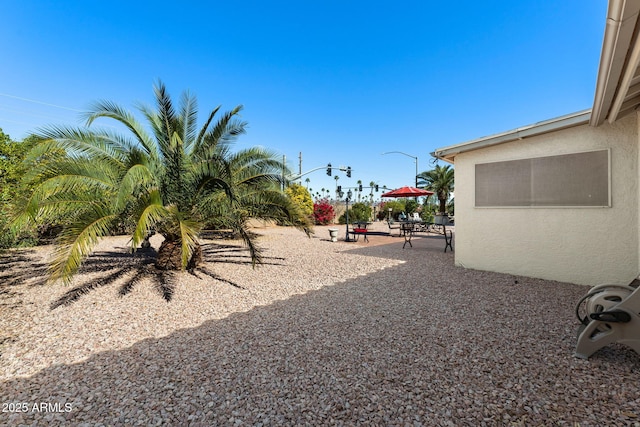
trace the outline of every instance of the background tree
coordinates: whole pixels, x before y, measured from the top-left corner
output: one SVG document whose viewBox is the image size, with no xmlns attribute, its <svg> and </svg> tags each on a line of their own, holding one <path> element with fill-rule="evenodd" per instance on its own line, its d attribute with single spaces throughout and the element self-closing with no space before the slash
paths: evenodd
<svg viewBox="0 0 640 427">
<path fill-rule="evenodd" d="M 417 212 L 418 209 L 420 205 L 415 199 L 411 198 L 410 198 L 405 201 L 405 208 L 404 212 L 409 216 L 415 212 Z"/>
<path fill-rule="evenodd" d="M 0 129 L 0 248 L 6 248 L 14 246 L 24 246 L 38 244 L 41 232 L 47 233 L 49 229 L 38 230 L 34 224 L 16 233 L 9 228 L 9 220 L 15 207 L 15 203 L 22 193 L 30 191 L 30 187 L 21 186 L 21 180 L 28 169 L 23 162 L 28 151 L 37 141 L 35 137 L 30 137 L 22 141 L 14 141 Z M 51 151 L 39 160 L 44 164 L 50 159 L 55 157 L 56 153 Z"/>
<path fill-rule="evenodd" d="M 199 236 L 204 225 L 212 222 L 232 229 L 242 237 L 250 252 L 254 264 L 261 261 L 260 250 L 247 225 L 248 218 L 272 219 L 304 228 L 310 224 L 280 189 L 283 165 L 273 153 L 257 147 L 232 153 L 231 143 L 245 131 L 246 123 L 237 119 L 241 105 L 217 117 L 220 106 L 210 112 L 201 128 L 197 124 L 197 102 L 194 96 L 184 92 L 177 110 L 164 85 L 160 82 L 154 87 L 156 107 L 138 107 L 147 124 L 147 129 L 128 111 L 108 101 L 97 102 L 87 116 L 87 128 L 52 126 L 39 131 L 39 140 L 26 157 L 28 170 L 23 182 L 35 184 L 35 188 L 21 204 L 21 211 L 15 218 L 14 227 L 18 228 L 32 221 L 68 219 L 56 243 L 56 250 L 50 266 L 50 281 L 61 279 L 67 284 L 102 236 L 108 235 L 124 218 L 131 218 L 135 225 L 131 235 L 131 245 L 134 250 L 154 231 L 164 236 L 154 265 L 161 270 L 192 269 L 198 266 L 202 257 Z M 90 127 L 99 118 L 114 119 L 129 131 L 124 134 Z M 44 167 L 39 161 L 47 152 L 61 150 L 65 154 Z"/>
<path fill-rule="evenodd" d="M 370 181 L 369 185 L 370 189 L 370 203 L 373 204 L 374 196 L 375 183 L 374 181 Z"/>
<path fill-rule="evenodd" d="M 380 206 L 380 210 L 378 214 L 380 220 L 387 220 L 389 215 L 389 208 L 392 208 L 391 217 L 392 220 L 397 220 L 398 216 L 403 212 L 405 212 L 406 206 L 406 199 L 396 199 L 383 202 Z"/>
<path fill-rule="evenodd" d="M 308 216 L 312 216 L 314 212 L 314 204 L 310 194 L 308 190 L 303 186 L 299 184 L 294 183 L 285 189 L 286 194 L 291 198 L 293 202 L 298 208 L 303 215 Z"/>
<path fill-rule="evenodd" d="M 6 248 L 15 245 L 15 236 L 9 232 L 7 221 L 11 208 L 12 202 L 16 197 L 18 193 L 18 185 L 21 177 L 24 173 L 24 168 L 22 165 L 22 161 L 26 152 L 23 144 L 17 143 L 11 140 L 10 136 L 6 134 L 0 128 L 0 248 Z"/>
<path fill-rule="evenodd" d="M 361 202 L 356 202 L 350 207 L 349 212 L 349 220 L 351 223 L 360 221 L 361 222 L 369 221 L 371 218 L 371 207 Z M 346 213 L 340 216 L 339 221 L 340 224 L 346 224 Z"/>
<path fill-rule="evenodd" d="M 434 192 L 438 198 L 439 204 L 439 212 L 446 213 L 446 204 L 451 194 L 454 190 L 454 169 L 449 165 L 442 166 L 436 165 L 434 169 L 420 173 L 418 176 L 418 187 Z"/>
</svg>

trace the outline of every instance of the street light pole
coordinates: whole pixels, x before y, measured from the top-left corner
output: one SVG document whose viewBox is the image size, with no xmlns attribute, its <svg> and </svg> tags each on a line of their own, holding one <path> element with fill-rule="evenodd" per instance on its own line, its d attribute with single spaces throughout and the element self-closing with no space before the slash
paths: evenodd
<svg viewBox="0 0 640 427">
<path fill-rule="evenodd" d="M 401 154 L 414 159 L 415 161 L 416 170 L 415 179 L 415 186 L 417 189 L 418 185 L 418 157 L 399 151 L 392 151 L 390 152 L 386 152 L 381 154 L 383 155 L 390 154 L 394 153 Z"/>
<path fill-rule="evenodd" d="M 349 203 L 350 199 L 352 196 L 352 191 L 349 189 L 347 193 L 346 202 L 346 235 L 345 239 L 346 243 L 351 241 L 349 234 Z"/>
<path fill-rule="evenodd" d="M 352 196 L 352 191 L 349 189 L 346 195 L 346 200 L 345 198 L 346 206 L 346 231 L 345 240 L 346 242 L 350 242 L 351 240 L 349 236 L 349 228 L 348 230 L 349 224 L 349 203 L 350 199 Z M 345 194 L 341 190 L 337 190 L 337 197 L 341 199 Z"/>
</svg>

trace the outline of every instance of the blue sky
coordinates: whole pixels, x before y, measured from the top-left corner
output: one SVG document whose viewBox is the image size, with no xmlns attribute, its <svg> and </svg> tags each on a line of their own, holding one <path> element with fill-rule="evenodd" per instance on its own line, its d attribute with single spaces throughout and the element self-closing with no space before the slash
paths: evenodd
<svg viewBox="0 0 640 427">
<path fill-rule="evenodd" d="M 358 180 L 392 188 L 414 184 L 415 166 L 413 157 L 382 152 L 399 151 L 418 157 L 419 172 L 432 168 L 430 153 L 434 149 L 591 108 L 607 8 L 606 0 L 440 2 L 411 0 L 394 4 L 380 1 L 339 1 L 137 2 L 65 2 L 18 0 L 3 2 L 0 32 L 0 128 L 17 140 L 45 124 L 80 124 L 80 113 L 94 101 L 107 98 L 133 110 L 137 102 L 152 103 L 152 85 L 160 78 L 175 98 L 187 89 L 198 97 L 202 120 L 218 104 L 226 111 L 241 103 L 245 107 L 241 117 L 249 123 L 248 132 L 237 141 L 238 149 L 261 144 L 284 156 L 296 172 L 301 151 L 303 172 L 328 164 L 350 166 L 354 171 L 350 179 L 340 172 L 339 185 L 355 187 Z M 322 170 L 307 175 L 314 193 L 322 188 L 335 189 L 335 181 Z"/>
</svg>

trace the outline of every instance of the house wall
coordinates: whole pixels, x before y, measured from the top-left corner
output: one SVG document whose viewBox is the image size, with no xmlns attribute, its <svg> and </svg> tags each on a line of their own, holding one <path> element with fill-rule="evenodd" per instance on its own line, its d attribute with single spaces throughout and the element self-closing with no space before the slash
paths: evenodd
<svg viewBox="0 0 640 427">
<path fill-rule="evenodd" d="M 456 191 L 456 216 L 455 263 L 468 268 L 494 271 L 588 285 L 604 283 L 628 283 L 638 276 L 640 266 L 638 213 L 640 206 L 638 191 L 638 116 L 633 114 L 611 125 L 607 123 L 596 128 L 586 125 L 460 154 L 455 157 Z M 480 163 L 564 154 L 606 148 L 611 149 L 611 208 L 475 208 L 475 164 Z"/>
</svg>

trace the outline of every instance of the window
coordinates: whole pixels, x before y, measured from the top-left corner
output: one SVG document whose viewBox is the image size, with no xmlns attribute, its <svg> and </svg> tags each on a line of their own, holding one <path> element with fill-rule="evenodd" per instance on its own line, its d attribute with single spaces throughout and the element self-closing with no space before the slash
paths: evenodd
<svg viewBox="0 0 640 427">
<path fill-rule="evenodd" d="M 475 207 L 610 207 L 610 150 L 602 150 L 534 158 L 478 164 L 475 165 Z"/>
</svg>

